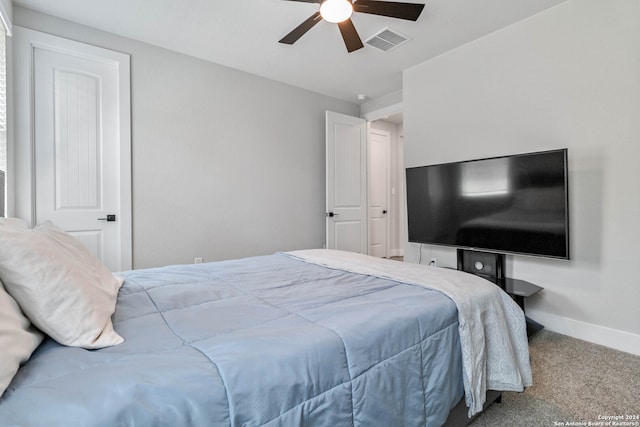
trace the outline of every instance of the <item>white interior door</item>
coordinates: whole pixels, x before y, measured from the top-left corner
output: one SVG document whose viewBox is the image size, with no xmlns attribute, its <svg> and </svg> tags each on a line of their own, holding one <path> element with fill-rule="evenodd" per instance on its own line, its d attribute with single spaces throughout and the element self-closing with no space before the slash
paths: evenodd
<svg viewBox="0 0 640 427">
<path fill-rule="evenodd" d="M 327 111 L 326 116 L 326 221 L 326 232 L 327 248 L 367 254 L 367 146 L 366 123 L 364 119 Z"/>
<path fill-rule="evenodd" d="M 20 47 L 29 49 L 31 61 L 30 67 L 33 78 L 28 99 L 32 101 L 32 140 L 33 190 L 32 222 L 37 224 L 49 220 L 76 237 L 112 271 L 131 269 L 131 247 L 129 59 L 126 55 L 28 30 L 20 29 L 15 36 L 21 40 Z"/>
<path fill-rule="evenodd" d="M 390 229 L 389 222 L 390 151 L 390 133 L 386 131 L 370 128 L 368 138 L 368 241 L 369 245 L 368 254 L 379 257 L 388 257 L 388 246 Z"/>
</svg>

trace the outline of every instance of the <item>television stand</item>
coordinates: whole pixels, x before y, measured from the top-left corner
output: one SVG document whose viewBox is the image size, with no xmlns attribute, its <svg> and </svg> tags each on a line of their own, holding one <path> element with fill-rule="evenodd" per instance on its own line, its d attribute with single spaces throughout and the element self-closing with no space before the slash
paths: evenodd
<svg viewBox="0 0 640 427">
<path fill-rule="evenodd" d="M 528 337 L 536 333 L 544 328 L 544 326 L 526 316 L 525 305 L 526 298 L 535 295 L 544 288 L 523 280 L 505 277 L 505 258 L 504 254 L 477 251 L 462 249 L 457 249 L 458 270 L 464 271 L 484 278 L 501 287 L 507 294 L 511 296 L 523 311 L 525 316 Z"/>
<path fill-rule="evenodd" d="M 543 290 L 543 288 L 524 280 L 508 278 L 504 278 L 500 279 L 495 277 L 487 277 L 479 275 L 501 287 L 508 295 L 510 295 L 523 311 L 525 313 L 525 317 L 527 330 L 527 336 L 530 337 L 544 328 L 544 326 L 526 316 L 525 305 L 526 298 L 534 295 Z"/>
</svg>

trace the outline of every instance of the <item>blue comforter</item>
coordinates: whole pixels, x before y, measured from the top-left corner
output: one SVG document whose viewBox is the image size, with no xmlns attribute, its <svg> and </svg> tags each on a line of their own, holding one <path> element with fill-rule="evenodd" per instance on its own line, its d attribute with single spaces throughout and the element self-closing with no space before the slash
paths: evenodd
<svg viewBox="0 0 640 427">
<path fill-rule="evenodd" d="M 463 394 L 461 358 L 456 305 L 440 292 L 381 278 L 356 274 L 307 263 L 283 254 L 204 264 L 129 271 L 123 274 L 125 279 L 113 318 L 115 330 L 126 339 L 122 345 L 93 351 L 61 346 L 47 339 L 27 363 L 23 366 L 0 401 L 0 426 L 301 426 L 440 426 Z"/>
</svg>

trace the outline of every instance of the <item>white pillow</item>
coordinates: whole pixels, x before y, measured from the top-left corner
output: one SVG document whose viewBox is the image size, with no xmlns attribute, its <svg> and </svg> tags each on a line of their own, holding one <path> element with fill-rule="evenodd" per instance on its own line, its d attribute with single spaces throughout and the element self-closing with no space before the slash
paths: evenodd
<svg viewBox="0 0 640 427">
<path fill-rule="evenodd" d="M 122 279 L 116 278 L 75 238 L 48 222 L 32 229 L 0 224 L 0 276 L 8 293 L 15 299 L 34 325 L 63 345 L 95 349 L 119 344 L 124 340 L 114 331 L 111 320 Z"/>
<path fill-rule="evenodd" d="M 0 398 L 17 372 L 21 364 L 30 358 L 31 355 L 41 342 L 43 338 L 42 334 L 34 328 L 30 321 L 25 317 L 16 301 L 6 292 L 0 281 Z"/>
</svg>

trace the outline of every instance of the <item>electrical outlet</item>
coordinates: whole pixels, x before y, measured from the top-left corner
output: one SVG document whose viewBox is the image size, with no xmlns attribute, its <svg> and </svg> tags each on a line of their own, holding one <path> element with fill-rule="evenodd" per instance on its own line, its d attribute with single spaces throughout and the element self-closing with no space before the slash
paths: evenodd
<svg viewBox="0 0 640 427">
<path fill-rule="evenodd" d="M 203 257 L 196 257 L 194 260 L 194 264 L 202 264 L 203 262 Z"/>
<path fill-rule="evenodd" d="M 433 267 L 437 267 L 437 258 L 431 258 L 429 263 L 428 265 Z"/>
</svg>

